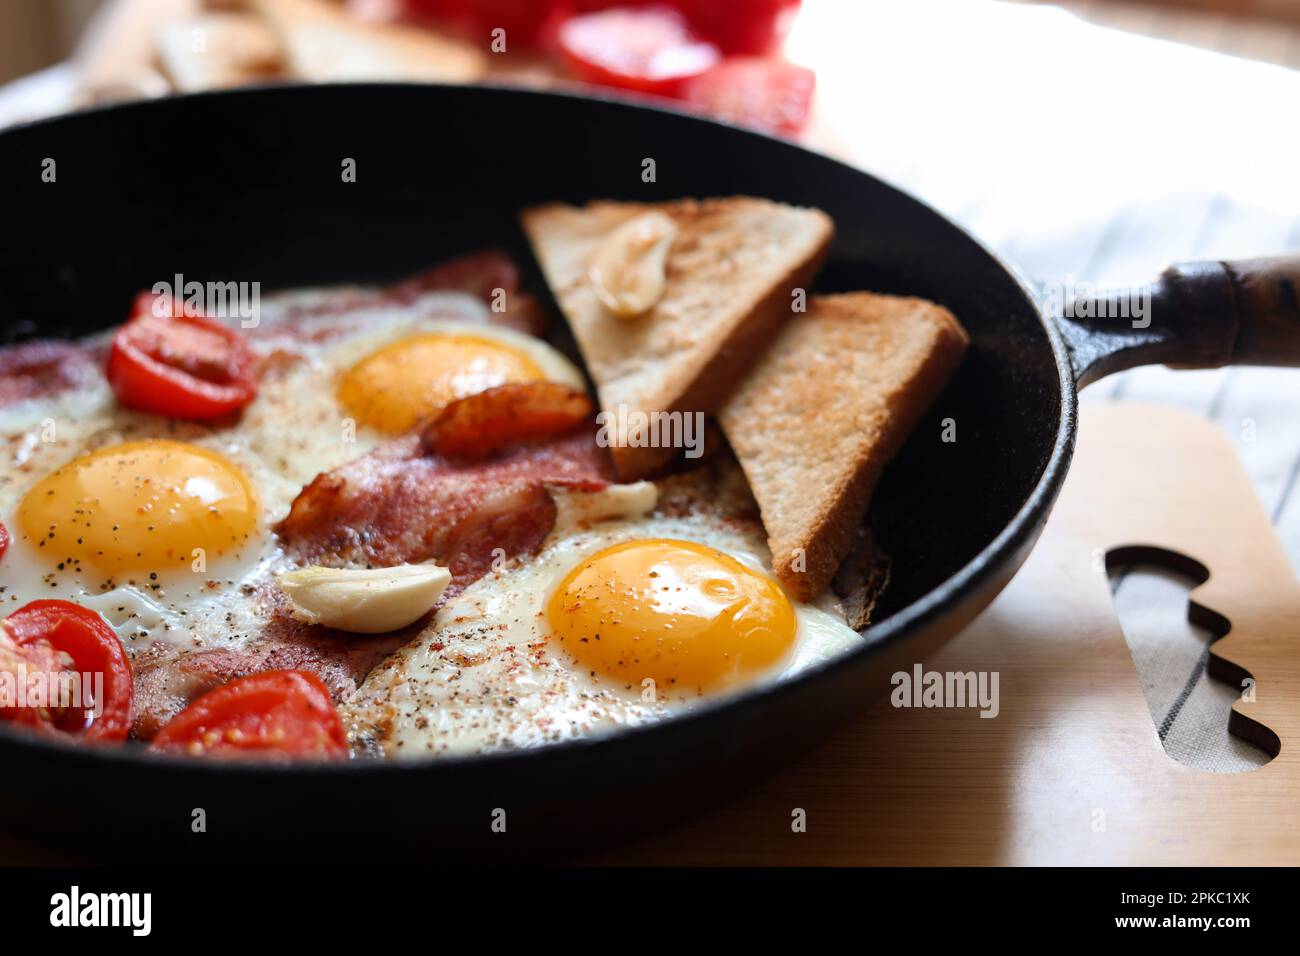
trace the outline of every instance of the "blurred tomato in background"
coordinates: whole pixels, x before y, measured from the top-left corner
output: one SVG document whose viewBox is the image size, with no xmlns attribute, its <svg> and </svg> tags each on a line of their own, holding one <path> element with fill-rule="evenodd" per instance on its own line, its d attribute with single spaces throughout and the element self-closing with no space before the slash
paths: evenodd
<svg viewBox="0 0 1300 956">
<path fill-rule="evenodd" d="M 777 59 L 752 57 L 730 57 L 711 70 L 685 84 L 681 96 L 689 104 L 725 121 L 794 136 L 807 124 L 815 85 L 815 76 L 812 70 Z"/>
<path fill-rule="evenodd" d="M 811 70 L 780 60 L 779 52 L 801 0 L 405 0 L 406 10 L 411 17 L 482 40 L 498 27 L 506 31 L 507 51 L 527 50 L 546 57 L 571 77 L 590 84 L 646 95 L 674 98 L 691 107 L 729 121 L 787 135 L 795 135 L 806 125 L 816 80 Z"/>
<path fill-rule="evenodd" d="M 560 25 L 557 37 L 560 50 L 571 71 L 579 78 L 594 84 L 668 96 L 678 95 L 684 82 L 699 76 L 717 64 L 723 57 L 718 47 L 696 34 L 683 16 L 666 5 L 637 8 L 611 8 L 569 18 Z"/>
<path fill-rule="evenodd" d="M 569 0 L 405 0 L 407 8 L 414 16 L 432 18 L 462 34 L 485 39 L 495 28 L 506 30 L 507 44 L 529 49 L 540 49 L 549 45 L 558 24 L 573 12 Z"/>
<path fill-rule="evenodd" d="M 765 56 L 777 53 L 800 4 L 800 0 L 696 0 L 681 0 L 681 4 L 695 27 L 719 47 L 724 53 Z"/>
</svg>

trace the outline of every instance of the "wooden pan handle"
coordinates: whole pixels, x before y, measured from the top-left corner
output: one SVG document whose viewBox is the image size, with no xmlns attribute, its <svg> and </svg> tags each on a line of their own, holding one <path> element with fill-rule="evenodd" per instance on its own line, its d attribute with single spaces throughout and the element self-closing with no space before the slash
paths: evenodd
<svg viewBox="0 0 1300 956">
<path fill-rule="evenodd" d="M 1189 354 L 1177 364 L 1200 367 L 1233 364 L 1284 366 L 1300 366 L 1300 255 L 1221 262 L 1201 262 L 1173 266 L 1162 275 L 1157 286 L 1157 304 L 1163 297 L 1173 309 Z"/>
<path fill-rule="evenodd" d="M 1300 365 L 1300 255 L 1243 260 L 1222 263 L 1232 281 L 1238 297 L 1239 326 L 1232 358 L 1235 363 L 1267 365 Z"/>
<path fill-rule="evenodd" d="M 1103 293 L 1076 300 L 1058 322 L 1079 388 L 1123 369 L 1150 364 L 1164 364 L 1178 368 L 1212 368 L 1232 364 L 1300 367 L 1300 254 L 1269 258 L 1184 263 L 1167 268 L 1155 283 L 1139 289 L 1138 305 L 1145 301 L 1149 307 L 1133 312 L 1133 290 Z"/>
</svg>

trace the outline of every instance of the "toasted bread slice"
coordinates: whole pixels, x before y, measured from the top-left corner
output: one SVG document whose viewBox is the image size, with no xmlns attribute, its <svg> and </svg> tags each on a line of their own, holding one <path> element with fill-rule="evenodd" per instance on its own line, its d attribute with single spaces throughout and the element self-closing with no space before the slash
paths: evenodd
<svg viewBox="0 0 1300 956">
<path fill-rule="evenodd" d="M 737 197 L 660 203 L 594 202 L 582 208 L 557 204 L 527 209 L 522 216 L 523 226 L 547 280 L 569 324 L 598 391 L 602 409 L 609 414 L 712 413 L 719 408 L 790 315 L 793 290 L 805 288 L 820 265 L 834 230 L 830 219 L 819 210 L 795 207 L 761 199 Z M 678 229 L 667 251 L 663 297 L 645 313 L 630 319 L 614 315 L 599 299 L 587 273 L 593 256 L 615 228 L 653 209 L 671 218 Z M 671 447 L 637 447 L 631 442 L 611 447 L 616 469 L 625 481 L 653 474 L 678 452 Z"/>
<path fill-rule="evenodd" d="M 825 591 L 851 544 L 882 470 L 958 368 L 969 338 L 949 310 L 925 300 L 863 293 L 811 297 L 807 312 L 792 319 L 718 416 L 760 507 L 777 576 L 799 600 L 810 600 Z"/>
<path fill-rule="evenodd" d="M 171 22 L 161 27 L 156 35 L 156 54 L 164 73 L 178 91 L 187 92 L 236 86 L 277 75 L 283 68 L 280 47 L 271 31 L 262 19 L 250 14 L 234 12 L 212 12 Z"/>
<path fill-rule="evenodd" d="M 155 42 L 156 33 L 168 23 L 196 15 L 200 8 L 199 0 L 127 0 L 123 2 L 100 5 L 84 31 L 73 57 L 77 73 L 76 101 L 81 104 L 102 103 L 166 94 L 171 88 L 169 82 L 157 68 Z"/>
<path fill-rule="evenodd" d="M 378 80 L 420 80 L 440 82 L 470 82 L 481 77 L 486 67 L 487 54 L 469 43 L 437 35 L 424 29 L 391 23 L 364 20 L 348 14 L 346 10 L 324 0 L 245 0 L 245 4 L 264 18 L 281 42 L 293 76 L 315 82 Z"/>
</svg>

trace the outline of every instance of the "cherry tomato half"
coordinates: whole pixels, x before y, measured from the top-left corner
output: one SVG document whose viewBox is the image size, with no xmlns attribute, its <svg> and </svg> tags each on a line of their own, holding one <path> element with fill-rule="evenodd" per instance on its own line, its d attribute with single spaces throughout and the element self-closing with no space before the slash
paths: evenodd
<svg viewBox="0 0 1300 956">
<path fill-rule="evenodd" d="M 314 675 L 304 671 L 282 670 L 261 673 L 237 679 L 201 696 L 161 728 L 150 744 L 154 749 L 226 757 L 275 756 L 340 758 L 348 753 L 343 726 L 325 685 Z"/>
<path fill-rule="evenodd" d="M 107 369 L 108 380 L 120 402 L 127 407 L 179 419 L 207 420 L 221 417 L 247 405 L 256 395 L 257 357 L 239 332 L 205 316 L 187 316 L 176 302 L 165 316 L 156 315 L 155 301 L 161 298 L 144 292 L 137 299 L 130 320 L 115 333 Z"/>
<path fill-rule="evenodd" d="M 686 20 L 670 7 L 611 9 L 573 17 L 560 24 L 557 42 L 573 72 L 580 78 L 595 84 L 666 96 L 676 95 L 684 82 L 700 75 L 718 62 L 720 54 L 717 48 L 694 34 Z"/>
<path fill-rule="evenodd" d="M 102 701 L 94 701 L 99 716 L 90 715 L 84 707 L 73 707 L 34 716 L 31 707 L 6 711 L 3 716 L 76 734 L 87 740 L 121 741 L 130 730 L 133 693 L 132 671 L 121 642 L 115 632 L 98 613 L 64 600 L 36 600 L 15 611 L 0 623 L 4 633 L 0 637 L 11 645 L 7 650 L 18 655 L 28 671 L 43 671 L 48 675 L 56 675 L 60 670 L 73 671 L 83 675 L 82 688 L 84 694 L 93 693 L 95 676 L 103 675 Z M 84 675 L 91 675 L 91 685 L 87 687 Z"/>
<path fill-rule="evenodd" d="M 747 57 L 735 57 L 727 59 L 704 75 L 689 82 L 682 91 L 682 99 L 711 115 L 737 124 L 789 135 L 799 133 L 807 123 L 815 84 L 815 74 L 809 69 L 782 61 Z"/>
</svg>

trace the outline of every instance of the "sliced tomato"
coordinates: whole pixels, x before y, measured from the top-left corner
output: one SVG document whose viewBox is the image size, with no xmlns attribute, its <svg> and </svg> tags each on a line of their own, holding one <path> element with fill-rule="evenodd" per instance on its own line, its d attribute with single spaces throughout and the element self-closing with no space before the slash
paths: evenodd
<svg viewBox="0 0 1300 956">
<path fill-rule="evenodd" d="M 150 745 L 155 749 L 225 757 L 276 756 L 336 758 L 349 753 L 342 723 L 324 683 L 311 673 L 294 669 L 265 672 L 240 678 L 202 695 L 160 729 Z"/>
<path fill-rule="evenodd" d="M 422 431 L 422 445 L 428 451 L 451 457 L 484 458 L 512 444 L 524 441 L 540 441 L 569 432 L 592 415 L 594 407 L 586 394 L 567 385 L 550 382 L 507 383 L 452 402 Z"/>
<path fill-rule="evenodd" d="M 725 53 L 761 56 L 771 54 L 778 50 L 800 6 L 800 0 L 675 0 L 676 4 L 700 33 Z"/>
<path fill-rule="evenodd" d="M 782 61 L 757 58 L 738 57 L 727 59 L 704 75 L 693 80 L 683 88 L 682 96 L 688 103 L 714 116 L 737 124 L 789 135 L 799 133 L 807 123 L 815 84 L 815 75 L 812 70 Z"/>
<path fill-rule="evenodd" d="M 38 678 L 44 680 L 47 688 L 57 686 L 53 682 L 59 675 L 68 670 L 68 660 L 46 643 L 38 643 L 20 648 L 4 629 L 0 626 L 0 674 L 6 678 L 13 689 L 13 698 L 0 701 L 0 719 L 44 730 L 52 728 L 56 721 L 66 718 L 65 708 L 58 702 L 47 697 L 39 703 L 32 699 L 30 691 L 23 690 Z"/>
<path fill-rule="evenodd" d="M 102 700 L 85 701 L 96 705 L 92 708 L 78 706 L 45 712 L 35 719 L 19 718 L 92 740 L 116 741 L 125 739 L 130 728 L 133 693 L 132 671 L 121 642 L 114 631 L 98 613 L 64 600 L 38 600 L 25 605 L 0 622 L 11 653 L 23 659 L 29 673 L 39 670 L 55 676 L 60 669 L 83 674 L 82 694 L 93 695 L 95 681 L 102 675 Z M 85 675 L 90 675 L 90 687 L 86 684 Z"/>
<path fill-rule="evenodd" d="M 572 71 L 580 78 L 595 84 L 666 96 L 678 95 L 683 83 L 702 74 L 719 61 L 720 53 L 716 47 L 698 37 L 680 13 L 670 7 L 660 6 L 645 8 L 618 8 L 572 17 L 559 26 L 558 44 Z"/>
<path fill-rule="evenodd" d="M 2 559 L 8 548 L 10 541 L 10 536 L 4 524 L 0 522 L 0 559 Z"/>
<path fill-rule="evenodd" d="M 128 407 L 178 419 L 207 420 L 222 417 L 247 405 L 256 395 L 257 356 L 239 332 L 205 316 L 187 316 L 179 303 L 170 303 L 168 309 L 157 308 L 157 303 L 167 301 L 150 293 L 138 295 L 131 318 L 114 336 L 107 369 L 108 379 L 120 403 Z"/>
</svg>

